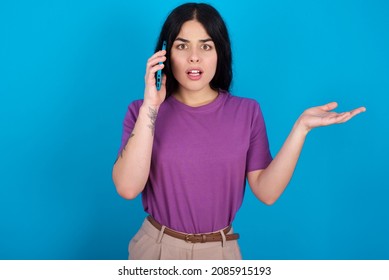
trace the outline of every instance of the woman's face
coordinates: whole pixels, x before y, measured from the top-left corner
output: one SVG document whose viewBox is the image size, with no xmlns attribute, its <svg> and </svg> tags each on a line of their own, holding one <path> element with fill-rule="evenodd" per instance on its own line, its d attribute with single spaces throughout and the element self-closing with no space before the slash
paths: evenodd
<svg viewBox="0 0 389 280">
<path fill-rule="evenodd" d="M 210 83 L 215 74 L 217 65 L 217 54 L 213 40 L 207 33 L 205 29 L 201 23 L 195 20 L 191 20 L 184 23 L 172 46 L 170 56 L 173 74 L 179 85 L 179 91 L 189 91 L 193 92 L 206 91 L 210 90 Z"/>
</svg>

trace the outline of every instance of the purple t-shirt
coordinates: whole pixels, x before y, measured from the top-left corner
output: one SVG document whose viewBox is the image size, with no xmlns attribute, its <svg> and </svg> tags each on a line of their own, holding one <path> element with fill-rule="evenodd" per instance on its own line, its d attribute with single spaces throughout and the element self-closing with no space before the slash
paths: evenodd
<svg viewBox="0 0 389 280">
<path fill-rule="evenodd" d="M 198 107 L 190 107 L 180 102 L 172 96 L 166 99 L 161 105 L 156 122 L 151 164 L 149 179 L 142 193 L 142 199 L 144 210 L 162 224 L 175 230 L 188 233 L 205 233 L 219 230 L 231 224 L 242 203 L 245 187 L 246 172 L 267 168 L 272 159 L 270 152 L 264 120 L 258 103 L 252 99 L 233 96 L 227 92 L 221 91 L 218 97 L 212 102 L 206 105 Z M 130 104 L 124 122 L 121 151 L 134 127 L 143 100 L 138 100 Z"/>
</svg>

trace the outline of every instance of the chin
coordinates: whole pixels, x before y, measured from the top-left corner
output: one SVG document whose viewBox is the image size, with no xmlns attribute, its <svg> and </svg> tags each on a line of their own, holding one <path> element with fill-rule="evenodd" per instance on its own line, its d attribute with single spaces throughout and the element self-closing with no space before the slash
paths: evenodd
<svg viewBox="0 0 389 280">
<path fill-rule="evenodd" d="M 182 86 L 181 88 L 187 91 L 194 92 L 201 92 L 201 91 L 210 89 L 211 88 L 207 85 L 203 86 L 199 86 L 195 87 L 191 86 L 191 87 L 189 86 L 185 87 L 187 86 Z"/>
<path fill-rule="evenodd" d="M 196 82 L 191 81 L 190 82 L 180 83 L 180 88 L 181 88 L 188 91 L 201 91 L 206 89 L 207 90 L 211 88 L 210 86 L 210 82 L 204 82 L 206 83 L 199 81 L 194 81 Z"/>
</svg>

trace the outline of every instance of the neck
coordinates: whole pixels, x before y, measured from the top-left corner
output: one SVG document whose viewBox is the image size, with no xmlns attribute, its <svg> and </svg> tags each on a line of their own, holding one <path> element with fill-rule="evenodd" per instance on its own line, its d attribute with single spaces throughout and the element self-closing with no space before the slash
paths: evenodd
<svg viewBox="0 0 389 280">
<path fill-rule="evenodd" d="M 193 107 L 197 107 L 209 104 L 210 103 L 216 99 L 218 95 L 218 91 L 217 91 L 210 88 L 209 89 L 201 91 L 187 91 L 189 90 L 180 89 L 175 93 L 173 93 L 173 97 L 175 98 L 182 103 L 189 106 Z"/>
</svg>

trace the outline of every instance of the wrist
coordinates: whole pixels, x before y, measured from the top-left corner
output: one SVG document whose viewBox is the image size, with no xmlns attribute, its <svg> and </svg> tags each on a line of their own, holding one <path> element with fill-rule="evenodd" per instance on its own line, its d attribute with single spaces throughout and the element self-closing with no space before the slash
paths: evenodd
<svg viewBox="0 0 389 280">
<path fill-rule="evenodd" d="M 295 123 L 292 130 L 293 130 L 297 133 L 305 137 L 306 137 L 309 132 L 310 132 L 311 128 L 307 127 L 304 123 L 301 117 L 299 117 Z"/>
<path fill-rule="evenodd" d="M 140 110 L 145 110 L 143 111 L 149 112 L 151 110 L 157 112 L 159 111 L 159 107 L 161 106 L 158 105 L 150 104 L 144 101 L 140 108 Z"/>
</svg>

